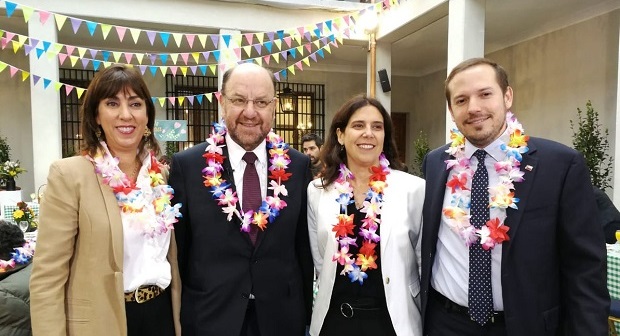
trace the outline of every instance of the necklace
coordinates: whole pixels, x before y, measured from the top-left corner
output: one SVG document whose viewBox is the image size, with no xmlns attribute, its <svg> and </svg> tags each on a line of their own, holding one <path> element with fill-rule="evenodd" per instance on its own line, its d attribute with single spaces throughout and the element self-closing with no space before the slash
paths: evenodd
<svg viewBox="0 0 620 336">
<path fill-rule="evenodd" d="M 15 252 L 11 252 L 11 259 L 5 260 L 0 259 L 0 274 L 6 272 L 20 264 L 27 264 L 33 257 L 35 251 L 36 243 L 33 241 L 28 241 L 21 247 L 14 248 Z"/>
<path fill-rule="evenodd" d="M 124 224 L 141 231 L 146 236 L 151 238 L 165 233 L 173 229 L 173 225 L 181 215 L 179 211 L 181 204 L 170 206 L 174 191 L 170 186 L 164 183 L 159 164 L 155 157 L 149 152 L 148 159 L 145 163 L 145 169 L 140 169 L 137 175 L 135 183 L 130 180 L 124 172 L 118 167 L 119 160 L 111 155 L 106 143 L 102 141 L 100 143 L 104 150 L 98 150 L 94 158 L 86 156 L 95 166 L 95 172 L 101 176 L 104 184 L 112 188 L 121 211 L 121 218 Z"/>
<path fill-rule="evenodd" d="M 478 230 L 470 224 L 470 214 L 471 180 L 474 172 L 470 164 L 470 160 L 465 155 L 465 136 L 454 128 L 451 132 L 451 146 L 445 151 L 455 158 L 445 161 L 448 170 L 452 170 L 446 186 L 451 190 L 450 205 L 445 207 L 442 212 L 445 220 L 451 230 L 458 233 L 468 247 L 475 243 L 479 242 L 485 250 L 491 249 L 497 244 L 509 240 L 508 232 L 509 227 L 505 225 L 506 211 L 508 207 L 517 209 L 518 198 L 514 197 L 514 183 L 523 181 L 524 172 L 519 169 L 522 158 L 522 154 L 528 151 L 527 143 L 529 136 L 525 135 L 523 128 L 511 111 L 506 114 L 507 127 L 510 139 L 508 144 L 502 143 L 500 147 L 506 155 L 503 161 L 495 163 L 495 169 L 499 178 L 497 184 L 489 187 L 489 205 L 491 213 L 491 219 Z"/>
<path fill-rule="evenodd" d="M 357 256 L 353 258 L 349 250 L 349 245 L 358 246 L 354 237 L 354 214 L 347 215 L 347 206 L 353 202 L 353 188 L 349 181 L 354 179 L 353 173 L 342 162 L 340 165 L 339 176 L 334 182 L 334 188 L 340 193 L 336 200 L 340 205 L 340 212 L 337 218 L 337 223 L 333 225 L 333 230 L 340 249 L 333 255 L 332 260 L 344 266 L 341 275 L 348 275 L 352 283 L 356 281 L 362 285 L 367 276 L 366 271 L 378 268 L 376 261 L 377 260 L 376 249 L 381 237 L 376 233 L 381 222 L 380 216 L 383 203 L 383 191 L 387 187 L 386 178 L 389 173 L 389 162 L 382 153 L 379 158 L 380 165 L 369 168 L 372 173 L 368 184 L 369 188 L 360 212 L 366 214 L 359 229 L 358 234 L 364 240 Z"/>
<path fill-rule="evenodd" d="M 228 130 L 224 124 L 214 123 L 214 132 L 205 140 L 208 144 L 204 155 L 207 165 L 203 170 L 204 185 L 210 188 L 214 198 L 222 208 L 223 213 L 227 214 L 227 220 L 231 222 L 233 215 L 241 220 L 241 232 L 250 232 L 250 225 L 255 225 L 262 230 L 265 230 L 268 224 L 274 221 L 287 204 L 279 195 L 288 196 L 288 192 L 283 182 L 287 181 L 292 174 L 286 171 L 291 161 L 288 153 L 289 145 L 279 136 L 270 130 L 266 138 L 267 147 L 270 156 L 269 177 L 269 189 L 273 190 L 273 196 L 268 196 L 263 199 L 260 208 L 241 213 L 237 207 L 238 199 L 236 192 L 232 190 L 231 184 L 222 178 L 223 163 L 225 159 L 222 149 L 225 145 L 225 136 Z"/>
</svg>

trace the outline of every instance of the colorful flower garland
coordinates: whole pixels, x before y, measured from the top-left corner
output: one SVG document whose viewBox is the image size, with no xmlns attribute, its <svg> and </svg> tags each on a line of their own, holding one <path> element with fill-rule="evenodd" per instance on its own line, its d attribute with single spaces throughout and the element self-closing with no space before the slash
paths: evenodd
<svg viewBox="0 0 620 336">
<path fill-rule="evenodd" d="M 355 237 L 349 237 L 354 234 L 354 214 L 347 215 L 347 206 L 353 202 L 353 188 L 349 181 L 354 179 L 353 173 L 341 162 L 339 176 L 334 182 L 335 189 L 340 193 L 336 200 L 340 205 L 340 213 L 337 217 L 338 224 L 334 224 L 332 230 L 340 247 L 338 251 L 333 255 L 332 260 L 344 266 L 341 275 L 347 274 L 352 282 L 358 281 L 361 286 L 367 277 L 366 270 L 377 268 L 376 259 L 377 261 L 376 248 L 381 238 L 376 232 L 381 221 L 380 216 L 383 203 L 383 191 L 387 187 L 386 178 L 389 173 L 389 162 L 382 153 L 379 159 L 380 165 L 371 167 L 372 174 L 368 182 L 369 187 L 361 212 L 367 213 L 357 234 L 364 239 L 356 258 L 351 258 L 352 254 L 348 252 L 350 245 L 357 246 Z"/>
<path fill-rule="evenodd" d="M 509 144 L 502 143 L 500 148 L 505 152 L 506 156 L 504 160 L 496 163 L 494 167 L 499 179 L 497 184 L 489 187 L 489 209 L 499 211 L 498 216 L 494 216 L 484 225 L 479 230 L 470 224 L 470 215 L 471 179 L 474 173 L 469 158 L 465 157 L 465 136 L 454 128 L 451 132 L 452 145 L 445 151 L 455 158 L 446 161 L 447 169 L 452 171 L 446 186 L 452 191 L 451 205 L 446 207 L 442 211 L 446 222 L 452 230 L 459 234 L 465 241 L 466 246 L 470 246 L 479 240 L 485 250 L 491 249 L 497 244 L 509 240 L 507 233 L 509 228 L 500 217 L 505 218 L 505 212 L 508 207 L 516 209 L 519 199 L 514 197 L 514 183 L 523 181 L 524 172 L 519 169 L 522 158 L 522 154 L 528 151 L 527 143 L 529 136 L 525 135 L 522 125 L 518 122 L 510 110 L 506 115 L 507 129 L 510 137 Z"/>
<path fill-rule="evenodd" d="M 11 253 L 12 258 L 8 260 L 9 261 L 0 259 L 0 273 L 6 272 L 20 264 L 26 264 L 32 259 L 35 252 L 36 245 L 36 241 L 27 241 L 22 247 L 14 248 L 15 252 Z"/>
<path fill-rule="evenodd" d="M 134 228 L 141 230 L 145 236 L 152 237 L 163 234 L 173 229 L 173 225 L 181 215 L 179 211 L 181 204 L 170 206 L 174 191 L 170 186 L 165 184 L 161 173 L 159 164 L 155 157 L 149 153 L 149 159 L 146 165 L 146 169 L 142 168 L 138 174 L 136 183 L 132 182 L 118 166 L 119 160 L 111 155 L 106 143 L 101 141 L 104 152 L 98 151 L 93 159 L 87 155 L 85 156 L 95 164 L 95 172 L 101 176 L 104 183 L 112 188 L 119 205 L 123 222 Z"/>
<path fill-rule="evenodd" d="M 287 196 L 288 192 L 283 182 L 287 181 L 292 174 L 285 172 L 291 161 L 288 154 L 289 145 L 279 136 L 272 131 L 266 137 L 267 148 L 270 156 L 269 177 L 269 189 L 273 189 L 273 196 L 265 196 L 259 209 L 248 211 L 242 214 L 237 207 L 238 199 L 236 191 L 232 190 L 231 185 L 222 176 L 224 158 L 222 149 L 225 145 L 225 136 L 228 130 L 224 124 L 214 123 L 214 133 L 210 134 L 206 141 L 208 143 L 203 156 L 206 160 L 207 166 L 202 170 L 205 186 L 210 188 L 214 198 L 222 208 L 223 213 L 228 214 L 227 220 L 231 221 L 234 214 L 241 220 L 241 232 L 250 232 L 250 225 L 255 225 L 262 230 L 265 230 L 268 224 L 274 221 L 287 204 L 279 195 Z"/>
</svg>

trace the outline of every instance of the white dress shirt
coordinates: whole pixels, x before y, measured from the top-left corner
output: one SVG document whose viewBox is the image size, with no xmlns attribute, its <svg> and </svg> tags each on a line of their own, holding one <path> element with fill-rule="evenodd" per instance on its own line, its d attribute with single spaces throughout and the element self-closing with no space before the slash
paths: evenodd
<svg viewBox="0 0 620 336">
<path fill-rule="evenodd" d="M 226 143 L 228 150 L 228 159 L 231 165 L 237 194 L 241 205 L 243 204 L 243 177 L 246 165 L 247 165 L 243 158 L 243 157 L 247 151 L 244 149 L 232 139 L 228 133 L 225 136 Z M 268 168 L 268 161 L 266 147 L 266 141 L 264 140 L 252 151 L 258 158 L 255 162 L 255 167 L 257 171 L 260 183 L 262 200 L 266 197 L 267 192 Z"/>
</svg>

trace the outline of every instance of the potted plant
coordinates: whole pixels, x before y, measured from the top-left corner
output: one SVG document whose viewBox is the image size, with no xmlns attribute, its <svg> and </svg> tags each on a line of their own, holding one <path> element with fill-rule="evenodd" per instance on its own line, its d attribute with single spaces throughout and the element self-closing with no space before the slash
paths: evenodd
<svg viewBox="0 0 620 336">
<path fill-rule="evenodd" d="M 10 160 L 10 147 L 8 144 L 7 138 L 3 137 L 0 137 L 0 164 Z M 5 183 L 4 179 L 0 175 L 0 187 L 4 187 Z"/>
<path fill-rule="evenodd" d="M 590 172 L 592 184 L 603 191 L 611 186 L 611 177 L 613 158 L 608 152 L 610 148 L 608 140 L 608 129 L 606 128 L 602 132 L 602 127 L 599 122 L 598 112 L 596 112 L 592 106 L 591 101 L 587 100 L 585 115 L 580 108 L 577 108 L 578 119 L 576 124 L 570 119 L 571 130 L 573 131 L 573 147 L 584 155 L 585 160 Z"/>
<path fill-rule="evenodd" d="M 17 189 L 15 179 L 18 175 L 27 171 L 21 167 L 19 161 L 6 161 L 0 165 L 0 178 L 4 179 L 5 183 L 5 190 L 9 191 L 13 191 Z"/>
<path fill-rule="evenodd" d="M 34 211 L 24 202 L 17 202 L 17 209 L 13 213 L 13 218 L 17 225 L 19 225 L 21 229 L 25 232 L 30 232 L 36 230 L 38 226 L 36 221 L 36 217 Z M 28 222 L 22 226 L 21 222 Z"/>
<path fill-rule="evenodd" d="M 423 131 L 420 131 L 419 137 L 415 139 L 413 143 L 414 150 L 414 154 L 413 158 L 414 164 L 412 173 L 417 176 L 424 178 L 424 175 L 422 169 L 422 164 L 425 156 L 430 150 L 427 137 Z"/>
</svg>

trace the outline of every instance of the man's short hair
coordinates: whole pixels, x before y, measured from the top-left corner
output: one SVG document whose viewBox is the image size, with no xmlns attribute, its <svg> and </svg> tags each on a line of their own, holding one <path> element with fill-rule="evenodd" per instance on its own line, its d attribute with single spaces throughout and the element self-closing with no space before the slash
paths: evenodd
<svg viewBox="0 0 620 336">
<path fill-rule="evenodd" d="M 304 135 L 303 135 L 301 139 L 301 142 L 302 144 L 306 142 L 313 141 L 314 141 L 318 148 L 319 147 L 320 148 L 323 144 L 323 139 L 316 134 L 312 133 L 308 133 Z"/>
</svg>

